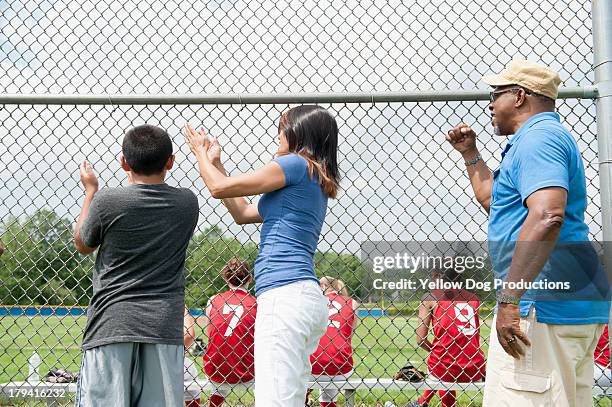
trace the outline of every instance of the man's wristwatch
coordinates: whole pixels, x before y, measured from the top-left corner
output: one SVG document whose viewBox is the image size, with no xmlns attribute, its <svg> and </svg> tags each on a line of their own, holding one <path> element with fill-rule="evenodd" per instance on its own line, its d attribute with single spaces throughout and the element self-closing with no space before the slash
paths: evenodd
<svg viewBox="0 0 612 407">
<path fill-rule="evenodd" d="M 499 304 L 500 303 L 504 303 L 516 305 L 519 305 L 521 300 L 520 298 L 510 296 L 505 294 L 500 291 L 499 290 L 496 294 L 496 298 Z"/>
<path fill-rule="evenodd" d="M 474 165 L 483 158 L 482 157 L 479 153 L 477 156 L 472 159 L 465 162 L 466 167 L 468 167 Z"/>
</svg>

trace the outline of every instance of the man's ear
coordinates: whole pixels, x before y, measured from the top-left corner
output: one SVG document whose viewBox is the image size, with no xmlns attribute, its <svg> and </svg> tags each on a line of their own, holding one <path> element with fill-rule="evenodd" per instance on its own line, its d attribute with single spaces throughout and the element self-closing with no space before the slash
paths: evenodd
<svg viewBox="0 0 612 407">
<path fill-rule="evenodd" d="M 120 164 L 122 169 L 127 172 L 132 171 L 132 170 L 128 163 L 123 154 L 120 154 Z"/>
<path fill-rule="evenodd" d="M 525 105 L 526 101 L 526 96 L 527 96 L 526 92 L 522 89 L 520 89 L 517 93 L 516 91 L 515 107 L 518 108 L 519 108 Z"/>
<path fill-rule="evenodd" d="M 173 169 L 171 168 L 173 167 L 175 160 L 175 155 L 171 155 L 166 163 L 165 168 L 167 170 Z"/>
</svg>

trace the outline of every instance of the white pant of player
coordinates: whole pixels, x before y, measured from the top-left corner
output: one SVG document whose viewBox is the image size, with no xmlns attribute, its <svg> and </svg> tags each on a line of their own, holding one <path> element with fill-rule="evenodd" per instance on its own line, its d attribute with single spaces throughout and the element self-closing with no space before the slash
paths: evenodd
<svg viewBox="0 0 612 407">
<path fill-rule="evenodd" d="M 303 407 L 305 400 L 311 368 L 310 355 L 315 351 L 321 336 L 325 333 L 328 321 L 328 299 L 322 293 L 318 284 L 313 281 L 301 281 L 266 291 L 258 296 L 255 332 L 255 407 Z"/>
<path fill-rule="evenodd" d="M 196 363 L 185 354 L 184 361 L 184 385 L 186 389 L 184 393 L 189 394 L 189 398 L 185 400 L 196 400 L 200 398 L 200 389 L 195 389 L 187 391 L 187 387 L 197 380 L 198 376 L 198 370 Z"/>
</svg>

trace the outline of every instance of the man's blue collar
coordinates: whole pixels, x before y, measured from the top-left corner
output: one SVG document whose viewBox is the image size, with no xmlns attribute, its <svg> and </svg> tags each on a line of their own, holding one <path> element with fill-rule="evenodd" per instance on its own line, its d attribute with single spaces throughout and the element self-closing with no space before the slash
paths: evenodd
<svg viewBox="0 0 612 407">
<path fill-rule="evenodd" d="M 542 121 L 547 120 L 554 120 L 560 123 L 560 116 L 555 112 L 544 112 L 535 115 L 529 118 L 508 141 L 507 145 L 512 145 L 516 143 L 525 132 L 536 124 Z"/>
</svg>

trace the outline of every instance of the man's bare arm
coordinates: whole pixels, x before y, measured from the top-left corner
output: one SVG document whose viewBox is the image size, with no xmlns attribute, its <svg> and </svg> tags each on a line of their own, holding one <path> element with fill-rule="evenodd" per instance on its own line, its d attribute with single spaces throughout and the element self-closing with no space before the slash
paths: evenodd
<svg viewBox="0 0 612 407">
<path fill-rule="evenodd" d="M 467 164 L 467 171 L 475 196 L 477 200 L 488 214 L 490 208 L 490 203 L 493 181 L 493 177 L 491 171 L 482 158 L 476 144 L 476 133 L 467 125 L 462 123 L 448 132 L 446 139 L 455 149 L 461 153 L 463 159 Z"/>
<path fill-rule="evenodd" d="M 532 282 L 538 275 L 552 252 L 564 221 L 564 216 L 567 198 L 567 191 L 560 187 L 543 188 L 535 192 L 528 197 L 526 203 L 529 210 L 527 217 L 521 228 L 506 282 L 517 282 L 521 281 Z M 526 290 L 513 289 L 504 289 L 503 293 L 519 299 Z"/>
</svg>

